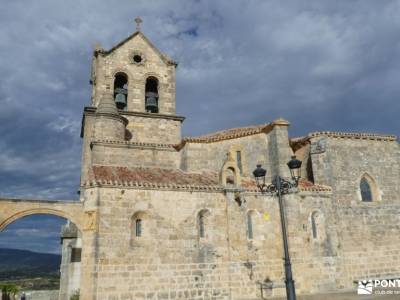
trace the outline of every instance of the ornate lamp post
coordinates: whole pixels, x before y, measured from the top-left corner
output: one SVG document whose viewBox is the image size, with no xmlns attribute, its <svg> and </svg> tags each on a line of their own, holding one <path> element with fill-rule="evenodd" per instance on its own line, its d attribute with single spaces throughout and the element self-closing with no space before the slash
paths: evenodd
<svg viewBox="0 0 400 300">
<path fill-rule="evenodd" d="M 285 279 L 287 299 L 290 300 L 296 300 L 295 285 L 292 276 L 292 271 L 289 253 L 285 220 L 285 215 L 282 196 L 289 193 L 290 189 L 298 186 L 298 183 L 301 176 L 301 166 L 302 162 L 295 157 L 297 156 L 292 156 L 291 160 L 287 164 L 290 170 L 292 180 L 290 181 L 284 179 L 278 175 L 274 177 L 273 181 L 270 185 L 266 185 L 265 178 L 267 171 L 260 166 L 262 165 L 257 165 L 257 168 L 252 172 L 257 182 L 258 187 L 262 193 L 267 193 L 278 196 L 281 222 L 284 251 L 284 257 Z"/>
</svg>

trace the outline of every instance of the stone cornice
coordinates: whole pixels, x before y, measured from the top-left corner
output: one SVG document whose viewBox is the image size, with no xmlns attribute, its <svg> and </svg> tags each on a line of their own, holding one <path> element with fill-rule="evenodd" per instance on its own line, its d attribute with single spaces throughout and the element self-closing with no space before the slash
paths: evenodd
<svg viewBox="0 0 400 300">
<path fill-rule="evenodd" d="M 101 181 L 89 181 L 85 182 L 80 186 L 83 188 L 93 188 L 98 187 L 103 188 L 116 188 L 135 189 L 139 189 L 163 191 L 178 191 L 201 192 L 224 193 L 228 191 L 238 190 L 242 193 L 247 194 L 263 195 L 258 189 L 250 189 L 246 188 L 234 189 L 227 189 L 222 186 L 210 186 L 190 185 L 168 184 L 148 183 L 134 182 L 108 181 L 105 180 Z M 321 194 L 330 195 L 333 191 L 328 187 L 321 189 L 320 187 L 314 188 L 309 188 L 299 187 L 298 190 L 300 195 L 309 194 L 311 195 L 316 194 Z"/>
<path fill-rule="evenodd" d="M 368 140 L 387 141 L 397 141 L 397 137 L 394 135 L 383 135 L 381 134 L 363 133 L 339 132 L 323 131 L 319 131 L 321 132 L 314 132 L 309 134 L 308 137 L 311 138 L 322 136 L 344 139 L 359 139 Z"/>
<path fill-rule="evenodd" d="M 183 122 L 185 119 L 185 117 L 180 116 L 163 114 L 155 113 L 140 112 L 134 111 L 130 111 L 118 110 L 119 114 L 123 116 L 135 116 L 148 118 L 165 119 L 173 120 Z M 96 112 L 96 107 L 85 107 L 84 110 L 84 114 L 88 115 L 95 114 Z"/>
<path fill-rule="evenodd" d="M 65 204 L 78 205 L 82 205 L 82 202 L 78 200 L 57 200 L 39 199 L 30 199 L 12 198 L 1 198 L 0 196 L 0 201 L 18 202 L 22 202 L 41 203 L 46 203 Z"/>
<path fill-rule="evenodd" d="M 387 135 L 367 133 L 361 133 L 341 132 L 322 131 L 318 132 L 314 132 L 302 137 L 292 138 L 290 140 L 290 145 L 294 151 L 296 151 L 310 143 L 312 138 L 324 137 L 339 139 L 366 140 L 377 141 L 381 141 L 388 142 L 397 141 L 397 136 L 393 135 Z"/>
<path fill-rule="evenodd" d="M 227 188 L 221 185 L 202 185 L 182 184 L 166 183 L 146 182 L 130 181 L 108 180 L 95 180 L 84 182 L 80 187 L 87 188 L 99 187 L 116 188 L 137 189 L 160 190 L 178 191 L 203 192 L 219 192 L 223 193 L 230 192 L 240 192 L 246 194 L 252 194 L 263 195 L 258 188 L 243 187 Z M 332 193 L 332 189 L 328 186 L 314 185 L 312 186 L 300 186 L 297 188 L 300 194 L 326 194 L 328 195 Z"/>
<path fill-rule="evenodd" d="M 138 149 L 153 149 L 171 151 L 176 152 L 175 145 L 171 144 L 148 143 L 132 142 L 128 141 L 106 140 L 93 140 L 91 143 L 92 146 L 97 145 L 113 147 L 129 148 Z"/>
<path fill-rule="evenodd" d="M 194 185 L 186 184 L 188 185 L 153 183 L 140 182 L 114 181 L 101 180 L 97 181 L 89 181 L 84 183 L 81 187 L 85 188 L 96 187 L 121 188 L 142 189 L 158 190 L 181 191 L 186 191 L 209 192 L 223 192 L 224 188 L 221 186 L 210 186 Z"/>
<path fill-rule="evenodd" d="M 96 112 L 95 116 L 97 116 L 109 118 L 119 121 L 124 123 L 125 127 L 128 123 L 128 120 L 124 117 L 123 116 L 110 113 L 104 113 Z"/>
</svg>

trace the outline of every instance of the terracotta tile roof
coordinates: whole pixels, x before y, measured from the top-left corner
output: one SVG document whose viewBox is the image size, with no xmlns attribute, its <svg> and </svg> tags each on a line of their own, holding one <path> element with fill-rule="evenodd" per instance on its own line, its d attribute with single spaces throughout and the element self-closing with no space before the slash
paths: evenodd
<svg viewBox="0 0 400 300">
<path fill-rule="evenodd" d="M 329 186 L 315 184 L 309 181 L 305 180 L 300 180 L 299 183 L 299 189 L 303 191 L 316 191 L 331 192 L 332 190 L 333 189 Z"/>
<path fill-rule="evenodd" d="M 223 191 L 223 187 L 219 182 L 219 176 L 217 172 L 188 173 L 178 169 L 147 168 L 137 167 L 129 167 L 109 166 L 95 165 L 93 168 L 93 174 L 94 178 L 89 182 L 85 183 L 86 186 L 111 186 L 142 187 L 162 189 L 174 189 L 206 191 L 208 190 L 215 191 Z M 320 192 L 331 191 L 330 187 L 319 185 L 315 185 L 310 182 L 304 181 L 300 181 L 299 188 L 303 191 L 313 191 Z M 242 178 L 241 188 L 246 191 L 259 192 L 255 180 L 248 178 Z"/>
<path fill-rule="evenodd" d="M 105 166 L 97 165 L 93 166 L 94 184 L 107 185 L 146 187 L 171 188 L 184 189 L 190 189 L 205 190 L 209 189 L 213 190 L 222 189 L 219 183 L 217 172 L 188 173 L 178 169 L 146 168 L 138 167 L 133 167 Z"/>
<path fill-rule="evenodd" d="M 393 135 L 388 135 L 368 133 L 364 133 L 342 132 L 321 131 L 317 132 L 309 133 L 307 136 L 291 138 L 290 140 L 290 144 L 293 150 L 295 151 L 300 148 L 309 143 L 310 143 L 311 138 L 319 137 L 321 136 L 334 138 L 345 139 L 371 140 L 380 141 L 397 141 L 397 136 Z"/>
<path fill-rule="evenodd" d="M 258 125 L 245 127 L 235 128 L 224 130 L 209 134 L 196 137 L 185 137 L 183 140 L 187 142 L 198 143 L 208 143 L 215 142 L 223 140 L 230 139 L 247 136 L 256 134 L 271 130 L 271 124 L 261 124 L 263 125 Z"/>
<path fill-rule="evenodd" d="M 228 129 L 212 133 L 205 135 L 194 137 L 184 137 L 180 143 L 174 147 L 178 150 L 182 149 L 186 143 L 211 143 L 220 141 L 225 140 L 238 138 L 252 135 L 262 133 L 267 133 L 271 131 L 274 125 L 278 122 L 283 121 L 288 122 L 284 120 L 277 120 L 271 123 L 251 126 L 235 128 Z"/>
</svg>

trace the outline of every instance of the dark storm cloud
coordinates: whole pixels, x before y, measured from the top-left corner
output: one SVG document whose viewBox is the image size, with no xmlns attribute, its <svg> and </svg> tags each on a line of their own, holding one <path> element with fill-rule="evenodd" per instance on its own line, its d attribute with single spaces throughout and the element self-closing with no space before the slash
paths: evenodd
<svg viewBox="0 0 400 300">
<path fill-rule="evenodd" d="M 75 199 L 79 180 L 81 142 L 79 136 L 82 108 L 89 104 L 90 94 L 89 77 L 92 46 L 96 41 L 109 48 L 133 32 L 135 26 L 133 20 L 139 14 L 144 21 L 142 27 L 145 34 L 161 49 L 179 62 L 177 73 L 177 101 L 178 113 L 187 117 L 183 130 L 185 135 L 196 135 L 224 128 L 268 122 L 281 116 L 291 121 L 290 135 L 301 135 L 317 130 L 363 131 L 400 134 L 398 122 L 400 85 L 400 1 L 355 1 L 163 1 L 66 1 L 40 0 L 35 1 L 3 1 L 0 13 L 0 74 L 0 195 Z"/>
</svg>

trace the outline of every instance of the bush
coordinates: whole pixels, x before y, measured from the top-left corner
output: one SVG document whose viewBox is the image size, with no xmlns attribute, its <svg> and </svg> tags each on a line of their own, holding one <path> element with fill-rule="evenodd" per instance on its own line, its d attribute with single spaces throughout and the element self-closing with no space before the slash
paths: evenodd
<svg viewBox="0 0 400 300">
<path fill-rule="evenodd" d="M 74 291 L 70 298 L 70 300 L 79 300 L 79 290 L 75 290 L 77 291 Z"/>
</svg>

